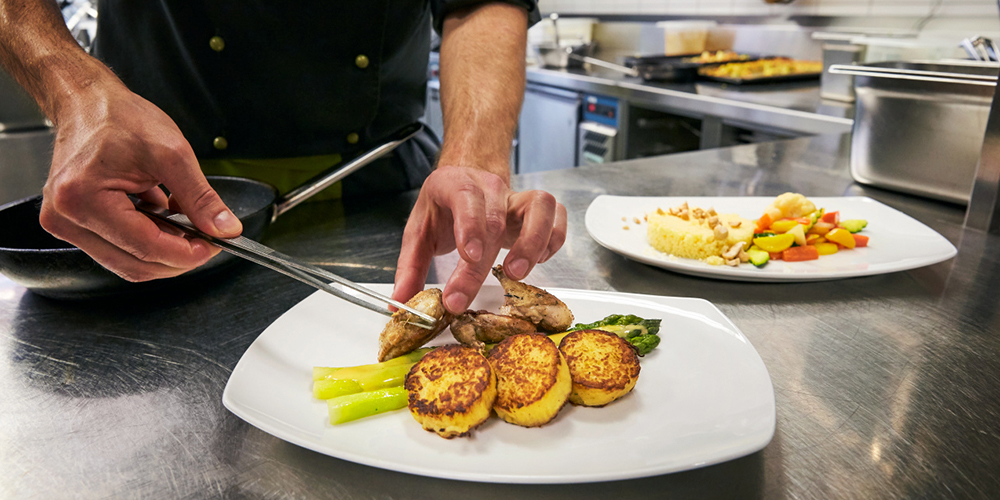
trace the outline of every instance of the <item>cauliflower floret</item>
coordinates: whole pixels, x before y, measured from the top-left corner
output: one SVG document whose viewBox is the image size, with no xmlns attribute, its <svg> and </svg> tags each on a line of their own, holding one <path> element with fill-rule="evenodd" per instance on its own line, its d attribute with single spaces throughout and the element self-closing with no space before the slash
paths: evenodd
<svg viewBox="0 0 1000 500">
<path fill-rule="evenodd" d="M 802 194 L 788 192 L 778 196 L 772 203 L 767 212 L 772 218 L 776 220 L 780 218 L 797 218 L 806 216 L 817 210 L 816 206 Z M 773 212 L 780 212 L 780 217 L 774 217 Z M 771 210 L 772 206 L 775 210 Z"/>
</svg>

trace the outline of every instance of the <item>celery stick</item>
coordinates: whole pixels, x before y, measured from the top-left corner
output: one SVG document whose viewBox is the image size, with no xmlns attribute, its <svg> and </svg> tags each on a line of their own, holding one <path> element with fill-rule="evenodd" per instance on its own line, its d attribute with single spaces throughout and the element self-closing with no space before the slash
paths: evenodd
<svg viewBox="0 0 1000 500">
<path fill-rule="evenodd" d="M 409 371 L 415 363 L 410 364 L 391 366 L 380 369 L 382 370 L 373 371 L 364 375 L 354 379 L 365 392 L 388 387 L 402 386 Z"/>
<path fill-rule="evenodd" d="M 326 378 L 333 373 L 342 369 L 338 367 L 329 367 L 313 366 L 313 381 L 321 380 Z"/>
<path fill-rule="evenodd" d="M 351 367 L 313 367 L 313 380 L 319 380 L 325 378 L 354 379 L 365 376 L 370 375 L 370 372 L 380 370 L 384 368 L 403 364 L 407 364 L 411 365 L 420 359 L 433 348 L 421 348 L 410 353 L 379 363 L 355 366 Z"/>
<path fill-rule="evenodd" d="M 330 423 L 335 425 L 373 415 L 406 407 L 408 402 L 407 391 L 402 387 L 394 387 L 369 391 L 337 397 L 327 401 L 329 413 Z"/>
<path fill-rule="evenodd" d="M 356 381 L 350 380 L 330 380 L 325 379 L 314 381 L 313 390 L 315 399 L 329 399 L 340 396 L 362 392 L 362 387 Z"/>
</svg>

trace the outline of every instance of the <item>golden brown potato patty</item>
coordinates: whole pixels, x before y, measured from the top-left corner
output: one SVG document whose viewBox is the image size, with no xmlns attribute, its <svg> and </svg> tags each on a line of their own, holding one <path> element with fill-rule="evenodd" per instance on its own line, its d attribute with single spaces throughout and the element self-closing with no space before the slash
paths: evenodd
<svg viewBox="0 0 1000 500">
<path fill-rule="evenodd" d="M 448 345 L 431 351 L 412 367 L 405 380 L 404 386 L 408 393 L 408 407 L 411 414 L 425 429 L 446 438 L 465 436 L 489 418 L 497 392 L 496 378 L 487 359 L 475 349 L 457 345 Z"/>
<path fill-rule="evenodd" d="M 636 384 L 640 370 L 639 359 L 633 347 L 624 339 L 615 334 L 599 330 L 579 330 L 567 334 L 560 342 L 559 349 L 566 359 L 572 379 L 572 392 L 569 399 L 574 404 L 588 406 L 603 406 L 629 393 Z"/>
</svg>

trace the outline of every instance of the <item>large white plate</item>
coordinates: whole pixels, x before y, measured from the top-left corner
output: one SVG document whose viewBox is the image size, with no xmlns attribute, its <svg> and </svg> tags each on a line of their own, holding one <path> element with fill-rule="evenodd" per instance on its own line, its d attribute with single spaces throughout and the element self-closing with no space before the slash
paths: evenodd
<svg viewBox="0 0 1000 500">
<path fill-rule="evenodd" d="M 446 440 L 424 430 L 405 409 L 336 426 L 329 425 L 326 404 L 311 397 L 311 369 L 314 365 L 331 366 L 357 365 L 375 361 L 378 335 L 386 318 L 319 291 L 301 302 L 269 326 L 246 351 L 231 375 L 223 395 L 224 406 L 247 422 L 281 439 L 335 457 L 380 468 L 421 475 L 462 480 L 511 483 L 565 483 L 603 481 L 650 476 L 714 464 L 761 450 L 771 439 L 776 425 L 773 387 L 763 361 L 742 333 L 714 306 L 705 300 L 564 289 L 549 289 L 568 304 L 580 321 L 591 322 L 614 313 L 631 313 L 650 318 L 663 318 L 660 346 L 641 360 L 641 373 L 633 393 L 603 408 L 580 408 L 567 405 L 555 420 L 540 428 L 524 428 L 504 423 L 494 416 L 469 437 Z M 471 307 L 497 311 L 502 302 L 502 288 L 487 285 Z M 454 342 L 447 330 L 430 345 Z M 388 295 L 391 285 L 367 285 Z"/>
<path fill-rule="evenodd" d="M 758 218 L 775 197 L 636 197 L 603 195 L 597 197 L 588 208 L 585 219 L 586 228 L 595 241 L 613 251 L 640 262 L 686 274 L 728 280 L 770 282 L 820 281 L 881 274 L 907 270 L 935 264 L 950 259 L 957 254 L 956 248 L 940 234 L 906 214 L 866 197 L 810 197 L 816 206 L 840 212 L 841 219 L 866 219 L 869 225 L 862 233 L 870 237 L 869 246 L 822 257 L 815 261 L 795 262 L 773 261 L 760 268 L 747 264 L 736 267 L 710 265 L 694 259 L 680 258 L 659 252 L 648 244 L 646 223 L 635 224 L 634 219 L 659 208 L 666 209 L 688 202 L 691 207 L 714 208 L 721 213 L 735 213 L 751 220 Z"/>
</svg>

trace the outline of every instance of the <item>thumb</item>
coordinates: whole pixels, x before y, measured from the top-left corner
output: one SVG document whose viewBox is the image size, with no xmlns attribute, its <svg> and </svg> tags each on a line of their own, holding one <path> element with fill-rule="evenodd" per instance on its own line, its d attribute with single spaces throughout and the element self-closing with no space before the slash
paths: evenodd
<svg viewBox="0 0 1000 500">
<path fill-rule="evenodd" d="M 231 238 L 240 235 L 243 228 L 241 222 L 228 208 L 216 192 L 211 187 L 195 161 L 192 160 L 182 168 L 172 169 L 173 173 L 164 178 L 164 186 L 170 191 L 172 201 L 176 202 L 180 212 L 188 216 L 198 229 L 212 236 L 224 238 Z"/>
</svg>

